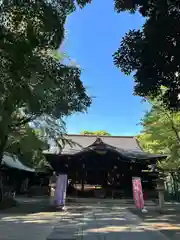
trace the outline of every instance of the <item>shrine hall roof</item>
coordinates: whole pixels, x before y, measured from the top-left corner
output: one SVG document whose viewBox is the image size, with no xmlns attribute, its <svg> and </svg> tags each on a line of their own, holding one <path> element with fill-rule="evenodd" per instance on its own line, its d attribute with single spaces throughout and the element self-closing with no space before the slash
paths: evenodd
<svg viewBox="0 0 180 240">
<path fill-rule="evenodd" d="M 61 152 L 60 153 L 58 147 L 54 145 L 53 147 L 53 144 L 49 150 L 43 153 L 48 154 L 65 154 L 72 155 L 80 152 L 87 148 L 95 143 L 97 139 L 100 139 L 110 150 L 111 146 L 113 150 L 117 151 L 123 155 L 129 158 L 136 158 L 143 159 L 150 158 L 163 157 L 160 155 L 156 155 L 148 153 L 145 153 L 141 148 L 137 140 L 134 136 L 104 136 L 84 135 L 78 135 L 73 134 L 69 135 L 66 135 L 65 138 L 70 140 L 73 144 L 70 145 L 68 144 L 65 145 Z"/>
</svg>

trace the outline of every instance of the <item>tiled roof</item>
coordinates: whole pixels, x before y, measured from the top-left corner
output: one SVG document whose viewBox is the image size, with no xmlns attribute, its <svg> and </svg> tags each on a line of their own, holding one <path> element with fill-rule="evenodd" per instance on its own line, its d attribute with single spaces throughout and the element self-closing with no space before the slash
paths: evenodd
<svg viewBox="0 0 180 240">
<path fill-rule="evenodd" d="M 60 152 L 59 148 L 54 145 L 53 144 L 49 150 L 44 152 L 46 154 L 60 154 L 58 153 L 65 154 L 75 154 L 80 152 L 84 149 L 92 145 L 96 140 L 100 138 L 100 139 L 103 143 L 107 145 L 108 148 L 111 147 L 117 151 L 122 155 L 130 159 L 144 159 L 157 158 L 161 158 L 166 157 L 161 155 L 156 155 L 144 152 L 140 147 L 138 143 L 138 142 L 134 136 L 103 136 L 83 135 L 70 135 L 70 134 L 65 136 L 65 138 L 70 140 L 74 144 L 71 144 L 71 146 L 68 144 L 65 145 L 61 152 Z"/>
<path fill-rule="evenodd" d="M 70 140 L 74 143 L 72 147 L 68 144 L 66 144 L 61 153 L 64 154 L 73 154 L 82 150 L 87 147 L 91 145 L 96 141 L 97 137 L 101 139 L 104 143 L 110 145 L 114 147 L 119 148 L 126 150 L 129 150 L 142 151 L 135 137 L 133 136 L 96 136 L 78 135 L 70 134 L 65 137 L 66 138 Z M 59 150 L 58 147 L 52 145 L 48 153 L 58 153 Z"/>
<path fill-rule="evenodd" d="M 104 143 L 112 146 L 117 148 L 121 148 L 125 150 L 141 150 L 139 146 L 135 137 L 119 136 L 98 136 Z M 68 135 L 67 138 L 78 144 L 71 147 L 68 145 L 66 145 L 62 152 L 63 153 L 69 153 L 75 151 L 79 151 L 91 145 L 96 141 L 97 137 L 97 136 L 78 135 Z"/>
</svg>

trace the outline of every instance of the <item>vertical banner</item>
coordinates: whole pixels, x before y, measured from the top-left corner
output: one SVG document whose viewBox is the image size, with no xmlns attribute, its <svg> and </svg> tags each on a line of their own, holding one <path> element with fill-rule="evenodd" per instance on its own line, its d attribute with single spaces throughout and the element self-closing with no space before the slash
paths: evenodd
<svg viewBox="0 0 180 240">
<path fill-rule="evenodd" d="M 144 202 L 142 188 L 141 179 L 137 177 L 133 177 L 132 179 L 133 189 L 133 196 L 136 206 L 136 208 L 144 209 Z"/>
<path fill-rule="evenodd" d="M 56 188 L 55 194 L 56 204 L 58 206 L 64 206 L 65 204 L 66 197 L 67 181 L 67 176 L 66 174 L 62 174 L 57 177 Z"/>
</svg>

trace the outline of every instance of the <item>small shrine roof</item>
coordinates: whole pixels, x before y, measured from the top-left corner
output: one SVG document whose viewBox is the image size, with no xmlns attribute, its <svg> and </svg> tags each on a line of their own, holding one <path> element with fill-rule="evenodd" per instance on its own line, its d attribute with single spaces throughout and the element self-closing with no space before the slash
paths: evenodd
<svg viewBox="0 0 180 240">
<path fill-rule="evenodd" d="M 16 155 L 11 154 L 6 152 L 5 154 L 4 152 L 4 155 L 2 159 L 2 166 L 6 166 L 11 168 L 15 168 L 16 169 L 25 171 L 30 172 L 35 172 L 35 169 L 33 168 L 28 167 L 23 164 Z"/>
</svg>

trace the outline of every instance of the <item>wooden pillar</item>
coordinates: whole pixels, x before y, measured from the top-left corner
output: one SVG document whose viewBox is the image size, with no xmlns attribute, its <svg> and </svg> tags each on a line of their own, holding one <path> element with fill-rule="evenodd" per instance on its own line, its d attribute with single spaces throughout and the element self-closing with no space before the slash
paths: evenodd
<svg viewBox="0 0 180 240">
<path fill-rule="evenodd" d="M 85 169 L 85 165 L 83 162 L 82 166 L 82 170 L 81 179 L 81 191 L 84 192 L 84 180 L 85 172 L 84 174 Z"/>
</svg>

